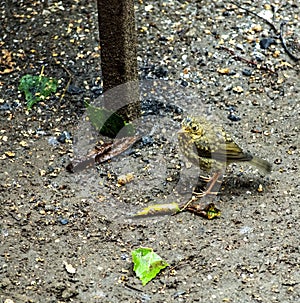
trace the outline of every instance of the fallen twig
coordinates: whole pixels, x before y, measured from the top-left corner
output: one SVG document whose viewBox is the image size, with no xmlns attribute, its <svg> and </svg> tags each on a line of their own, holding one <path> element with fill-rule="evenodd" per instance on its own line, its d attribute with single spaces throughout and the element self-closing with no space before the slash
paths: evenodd
<svg viewBox="0 0 300 303">
<path fill-rule="evenodd" d="M 276 74 L 276 71 L 271 70 L 271 69 L 265 66 L 263 66 L 255 62 L 242 57 L 238 55 L 234 52 L 235 51 L 224 46 L 217 46 L 220 48 L 227 51 L 228 52 L 232 55 L 238 60 L 244 62 L 248 63 L 247 64 L 255 66 L 256 68 L 260 70 L 264 70 L 274 74 Z"/>
<path fill-rule="evenodd" d="M 267 19 L 266 19 L 254 12 L 244 7 L 233 1 L 229 1 L 233 4 L 239 8 L 246 11 L 247 12 L 261 19 L 269 25 L 274 31 L 278 36 L 279 32 L 275 25 Z"/>
<path fill-rule="evenodd" d="M 285 21 L 280 24 L 280 35 L 279 35 L 282 45 L 289 57 L 295 61 L 299 61 L 300 59 L 300 57 L 297 57 L 290 52 L 286 44 L 286 42 L 284 38 L 283 31 L 283 27 L 286 25 L 287 21 L 286 23 Z"/>
<path fill-rule="evenodd" d="M 115 139 L 115 140 L 95 147 L 95 148 L 92 152 L 85 156 L 74 160 L 66 166 L 67 171 L 72 172 L 78 172 L 90 167 L 92 167 L 97 164 L 102 163 L 109 160 L 125 151 L 132 145 L 140 139 L 137 135 L 132 137 L 127 137 Z"/>
<path fill-rule="evenodd" d="M 244 7 L 233 1 L 231 1 L 232 4 L 245 11 L 261 19 L 269 25 L 274 31 L 277 36 L 279 36 L 282 46 L 287 54 L 291 59 L 295 61 L 299 61 L 300 59 L 300 57 L 293 55 L 287 46 L 283 35 L 283 29 L 284 25 L 288 22 L 285 21 L 280 24 L 280 30 L 278 30 L 274 24 L 270 21 L 268 19 L 264 18 L 258 14 Z"/>
<path fill-rule="evenodd" d="M 216 207 L 214 203 L 192 203 L 198 199 L 192 199 L 187 203 L 183 203 L 180 205 L 175 202 L 170 203 L 166 204 L 154 204 L 149 206 L 145 208 L 141 211 L 135 214 L 131 217 L 136 219 L 140 218 L 160 216 L 169 215 L 175 215 L 184 211 L 188 211 L 208 219 L 212 219 L 221 216 L 221 211 Z"/>
<path fill-rule="evenodd" d="M 66 71 L 69 76 L 69 79 L 60 98 L 60 103 L 64 97 L 73 78 L 73 77 L 70 71 L 63 65 L 61 65 L 64 70 Z"/>
</svg>

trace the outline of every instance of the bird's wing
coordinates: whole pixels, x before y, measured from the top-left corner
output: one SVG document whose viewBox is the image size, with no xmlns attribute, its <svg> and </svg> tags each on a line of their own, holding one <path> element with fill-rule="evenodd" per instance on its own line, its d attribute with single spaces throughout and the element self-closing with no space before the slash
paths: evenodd
<svg viewBox="0 0 300 303">
<path fill-rule="evenodd" d="M 225 140 L 216 140 L 215 139 L 214 144 L 211 144 L 204 146 L 202 142 L 200 149 L 198 145 L 198 149 L 197 147 L 198 156 L 201 157 L 214 159 L 221 162 L 245 161 L 251 161 L 253 157 L 252 156 L 251 154 L 243 152 L 243 151 L 230 137 L 226 136 Z"/>
<path fill-rule="evenodd" d="M 226 152 L 227 162 L 228 160 L 241 161 L 249 161 L 253 158 L 251 154 L 243 152 L 243 150 L 233 141 L 229 142 L 226 142 L 225 147 L 226 145 Z"/>
</svg>

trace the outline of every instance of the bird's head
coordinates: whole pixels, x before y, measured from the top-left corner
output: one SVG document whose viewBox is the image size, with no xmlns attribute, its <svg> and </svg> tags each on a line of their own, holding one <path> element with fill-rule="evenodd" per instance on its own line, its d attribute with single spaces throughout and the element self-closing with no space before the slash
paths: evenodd
<svg viewBox="0 0 300 303">
<path fill-rule="evenodd" d="M 192 137 L 198 137 L 203 135 L 204 134 L 204 130 L 200 123 L 196 118 L 192 117 L 186 117 L 182 122 L 182 128 L 180 132 L 188 134 Z"/>
</svg>

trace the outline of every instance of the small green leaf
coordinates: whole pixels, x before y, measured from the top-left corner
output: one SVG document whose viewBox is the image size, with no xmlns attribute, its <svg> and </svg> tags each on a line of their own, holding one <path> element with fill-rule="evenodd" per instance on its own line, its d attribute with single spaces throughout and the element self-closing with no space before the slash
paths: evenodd
<svg viewBox="0 0 300 303">
<path fill-rule="evenodd" d="M 154 251 L 150 248 L 144 248 L 142 247 L 132 251 L 132 257 L 134 265 L 133 269 L 142 282 L 143 286 L 145 285 L 151 280 L 163 269 L 168 266 L 169 266 L 160 256 L 153 252 Z"/>
<path fill-rule="evenodd" d="M 42 76 L 34 76 L 27 74 L 22 77 L 18 88 L 21 92 L 24 92 L 26 101 L 27 101 L 27 109 L 30 109 L 33 105 L 42 100 L 43 100 L 51 94 L 56 92 L 57 88 L 58 81 L 55 79 Z"/>
<path fill-rule="evenodd" d="M 103 135 L 111 138 L 115 138 L 118 134 L 122 137 L 129 136 L 133 136 L 135 131 L 133 125 L 124 121 L 123 118 L 114 112 L 101 107 L 97 107 L 87 104 L 87 114 L 92 124 L 99 133 Z M 121 131 L 121 134 L 118 133 Z"/>
<path fill-rule="evenodd" d="M 216 208 L 214 204 L 210 204 L 206 211 L 207 211 L 207 217 L 209 220 L 220 217 L 221 216 L 221 212 L 220 210 Z"/>
</svg>

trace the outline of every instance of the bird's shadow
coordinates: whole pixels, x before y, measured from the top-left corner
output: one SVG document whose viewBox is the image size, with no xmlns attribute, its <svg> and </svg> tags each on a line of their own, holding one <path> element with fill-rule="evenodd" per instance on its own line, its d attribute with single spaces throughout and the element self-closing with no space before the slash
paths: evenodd
<svg viewBox="0 0 300 303">
<path fill-rule="evenodd" d="M 257 174 L 240 172 L 236 174 L 229 174 L 225 175 L 221 181 L 216 184 L 213 191 L 218 192 L 218 195 L 240 195 L 251 192 L 251 195 L 255 193 L 259 194 L 267 189 L 270 185 L 270 176 L 261 176 Z M 199 176 L 197 184 L 194 190 L 196 192 L 204 192 L 208 185 L 207 181 L 205 181 Z"/>
</svg>

